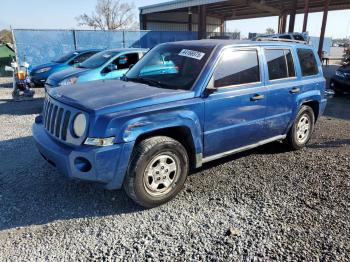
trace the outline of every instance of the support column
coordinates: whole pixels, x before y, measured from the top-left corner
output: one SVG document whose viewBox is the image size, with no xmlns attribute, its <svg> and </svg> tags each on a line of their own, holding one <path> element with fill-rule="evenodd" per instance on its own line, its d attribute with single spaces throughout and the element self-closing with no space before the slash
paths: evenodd
<svg viewBox="0 0 350 262">
<path fill-rule="evenodd" d="M 304 8 L 304 16 L 303 25 L 302 32 L 306 32 L 307 30 L 308 17 L 309 11 L 309 0 L 304 0 L 305 7 Z"/>
<path fill-rule="evenodd" d="M 199 5 L 198 25 L 198 39 L 205 39 L 206 37 L 206 7 L 205 5 L 201 5 L 200 7 Z"/>
<path fill-rule="evenodd" d="M 142 14 L 140 14 L 140 19 L 139 17 L 140 23 L 140 30 L 147 30 L 147 24 L 146 15 Z"/>
<path fill-rule="evenodd" d="M 220 31 L 221 35 L 223 35 L 225 31 L 225 20 L 223 19 L 221 19 Z"/>
<path fill-rule="evenodd" d="M 293 2 L 293 6 L 291 12 L 290 11 L 289 27 L 289 31 L 287 32 L 294 32 L 295 21 L 296 13 L 297 5 L 297 1 L 295 0 Z"/>
<path fill-rule="evenodd" d="M 323 17 L 321 29 L 319 45 L 318 49 L 318 53 L 321 58 L 321 56 L 323 50 L 323 46 L 325 33 L 327 21 L 329 6 L 330 0 L 325 0 L 324 10 L 323 13 Z"/>
<path fill-rule="evenodd" d="M 285 33 L 286 29 L 287 15 L 284 11 L 283 11 L 279 17 L 279 25 L 278 32 L 281 33 Z"/>
<path fill-rule="evenodd" d="M 192 14 L 191 7 L 189 7 L 188 10 L 188 31 L 191 32 L 192 32 Z"/>
</svg>

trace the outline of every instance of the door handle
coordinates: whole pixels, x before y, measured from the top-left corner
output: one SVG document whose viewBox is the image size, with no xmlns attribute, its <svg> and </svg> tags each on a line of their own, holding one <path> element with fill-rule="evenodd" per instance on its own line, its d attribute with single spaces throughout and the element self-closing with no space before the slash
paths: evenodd
<svg viewBox="0 0 350 262">
<path fill-rule="evenodd" d="M 299 93 L 300 92 L 300 88 L 295 87 L 293 88 L 289 91 L 291 94 Z"/>
<path fill-rule="evenodd" d="M 256 94 L 254 96 L 250 98 L 251 101 L 255 101 L 259 100 L 264 99 L 264 95 Z"/>
</svg>

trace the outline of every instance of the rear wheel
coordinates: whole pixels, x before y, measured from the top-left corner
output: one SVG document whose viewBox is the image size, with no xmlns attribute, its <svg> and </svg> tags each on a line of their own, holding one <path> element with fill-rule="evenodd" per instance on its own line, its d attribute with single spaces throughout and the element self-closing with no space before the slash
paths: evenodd
<svg viewBox="0 0 350 262">
<path fill-rule="evenodd" d="M 294 123 L 289 132 L 286 139 L 286 142 L 289 147 L 294 150 L 298 150 L 304 147 L 310 139 L 314 128 L 315 118 L 313 110 L 311 107 L 305 105 L 300 108 L 300 109 L 294 122 Z"/>
<path fill-rule="evenodd" d="M 124 189 L 130 198 L 139 204 L 145 207 L 154 207 L 167 202 L 176 196 L 183 186 L 187 177 L 189 169 L 189 161 L 187 152 L 181 143 L 169 137 L 163 136 L 158 136 L 143 140 L 135 146 L 132 156 L 128 172 L 124 182 Z"/>
</svg>

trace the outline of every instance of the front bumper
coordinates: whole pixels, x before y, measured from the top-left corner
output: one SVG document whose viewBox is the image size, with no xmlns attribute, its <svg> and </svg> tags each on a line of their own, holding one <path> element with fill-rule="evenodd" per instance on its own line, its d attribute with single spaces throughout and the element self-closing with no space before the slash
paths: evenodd
<svg viewBox="0 0 350 262">
<path fill-rule="evenodd" d="M 42 76 L 38 76 L 32 75 L 30 77 L 30 82 L 37 86 L 44 86 L 47 79 L 47 77 Z"/>
<path fill-rule="evenodd" d="M 336 77 L 332 77 L 330 81 L 330 85 L 331 89 L 338 91 L 346 92 L 350 92 L 350 80 L 340 78 Z"/>
<path fill-rule="evenodd" d="M 102 183 L 105 188 L 110 189 L 120 189 L 123 183 L 125 174 L 127 170 L 128 165 L 133 146 L 133 142 L 121 144 L 116 144 L 112 146 L 104 147 L 85 146 L 71 147 L 57 141 L 48 134 L 41 123 L 34 123 L 32 127 L 33 136 L 37 147 L 42 156 L 51 164 L 55 166 L 62 173 L 69 178 Z M 82 162 L 91 164 L 87 166 L 81 165 Z"/>
</svg>

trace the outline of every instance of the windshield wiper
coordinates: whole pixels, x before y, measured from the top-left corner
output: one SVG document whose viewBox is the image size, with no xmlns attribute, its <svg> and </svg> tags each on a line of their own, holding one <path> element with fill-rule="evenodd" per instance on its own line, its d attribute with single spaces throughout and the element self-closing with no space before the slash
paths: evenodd
<svg viewBox="0 0 350 262">
<path fill-rule="evenodd" d="M 159 81 L 153 79 L 140 77 L 133 78 L 129 78 L 126 76 L 124 76 L 122 80 L 129 81 L 137 82 L 145 84 L 152 86 L 163 88 L 164 86 L 164 84 Z"/>
</svg>

